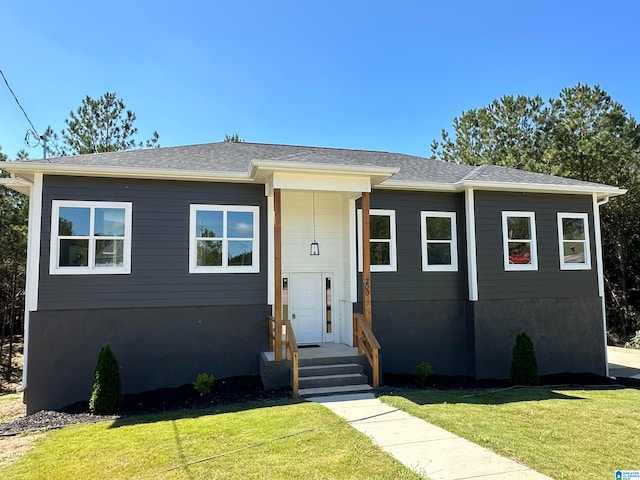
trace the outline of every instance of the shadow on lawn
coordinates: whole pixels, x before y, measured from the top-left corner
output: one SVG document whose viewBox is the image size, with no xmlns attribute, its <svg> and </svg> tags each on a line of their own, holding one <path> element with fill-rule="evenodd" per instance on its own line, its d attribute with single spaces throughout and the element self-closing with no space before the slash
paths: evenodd
<svg viewBox="0 0 640 480">
<path fill-rule="evenodd" d="M 590 374 L 555 374 L 540 377 L 540 386 L 529 387 L 511 386 L 509 380 L 475 380 L 468 377 L 431 377 L 425 382 L 419 382 L 415 375 L 385 375 L 385 386 L 378 391 L 378 395 L 401 396 L 418 405 L 437 404 L 471 404 L 496 405 L 527 401 L 560 400 L 584 400 L 579 394 L 573 395 L 566 392 L 573 390 L 613 390 L 623 388 L 640 388 L 640 382 L 630 382 L 631 379 L 614 379 Z M 565 392 L 560 394 L 558 390 Z"/>
<path fill-rule="evenodd" d="M 301 402 L 291 398 L 291 388 L 265 391 L 259 377 L 251 376 L 217 379 L 210 394 L 201 395 L 195 390 L 192 384 L 188 384 L 174 388 L 165 388 L 129 395 L 125 395 L 122 416 L 113 422 L 110 428 L 117 428 L 121 426 L 189 418 L 248 410 L 252 409 L 291 404 Z"/>
</svg>

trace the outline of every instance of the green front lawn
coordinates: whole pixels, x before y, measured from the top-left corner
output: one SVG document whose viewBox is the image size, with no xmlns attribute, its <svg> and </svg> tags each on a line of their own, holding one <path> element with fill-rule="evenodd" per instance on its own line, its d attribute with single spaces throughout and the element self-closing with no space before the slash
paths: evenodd
<svg viewBox="0 0 640 480">
<path fill-rule="evenodd" d="M 488 448 L 499 454 L 509 457 L 557 480 L 613 479 L 615 470 L 640 470 L 640 390 L 628 389 L 590 389 L 578 390 L 535 388 L 519 388 L 495 392 L 424 390 L 398 393 L 381 397 L 382 401 Z"/>
<path fill-rule="evenodd" d="M 237 405 L 214 411 L 178 411 L 156 415 L 140 416 L 88 425 L 72 426 L 51 432 L 21 459 L 0 472 L 2 479 L 141 478 L 166 479 L 355 479 L 419 479 L 419 477 L 376 447 L 372 442 L 322 406 L 311 403 L 295 403 L 283 401 L 275 403 L 262 402 L 250 405 Z"/>
</svg>

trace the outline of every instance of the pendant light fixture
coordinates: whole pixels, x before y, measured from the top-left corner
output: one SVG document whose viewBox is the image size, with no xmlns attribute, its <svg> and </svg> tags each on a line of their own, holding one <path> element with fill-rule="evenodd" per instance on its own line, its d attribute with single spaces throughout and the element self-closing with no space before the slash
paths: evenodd
<svg viewBox="0 0 640 480">
<path fill-rule="evenodd" d="M 310 256 L 317 256 L 320 254 L 319 249 L 319 245 L 316 240 L 315 225 L 315 191 L 312 191 L 312 206 L 313 228 L 313 241 L 310 246 Z"/>
</svg>

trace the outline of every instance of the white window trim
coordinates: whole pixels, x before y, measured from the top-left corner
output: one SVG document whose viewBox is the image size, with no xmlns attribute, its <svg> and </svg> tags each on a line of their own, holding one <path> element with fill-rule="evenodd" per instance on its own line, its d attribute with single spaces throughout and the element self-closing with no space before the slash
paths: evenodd
<svg viewBox="0 0 640 480">
<path fill-rule="evenodd" d="M 502 218 L 503 250 L 504 271 L 533 271 L 538 270 L 537 241 L 537 235 L 535 219 L 535 212 L 513 211 L 502 211 Z M 530 219 L 531 239 L 527 240 L 513 239 L 509 240 L 508 236 L 507 219 L 509 217 L 526 217 Z M 531 263 L 527 264 L 511 264 L 509 261 L 509 253 L 508 244 L 509 242 L 520 241 L 530 242 Z"/>
<path fill-rule="evenodd" d="M 51 214 L 50 257 L 50 267 L 49 274 L 54 275 L 77 274 L 98 274 L 102 275 L 121 274 L 131 274 L 131 248 L 132 226 L 132 202 L 92 201 L 53 200 Z M 59 211 L 61 207 L 82 208 L 91 208 L 91 213 L 89 243 L 88 266 L 59 266 Z M 119 208 L 125 210 L 123 257 L 123 267 L 95 267 L 95 237 L 93 232 L 94 208 Z"/>
<path fill-rule="evenodd" d="M 189 273 L 259 273 L 260 264 L 259 245 L 259 206 L 226 205 L 190 204 L 189 250 Z M 222 252 L 223 266 L 197 266 L 197 238 L 195 234 L 196 230 L 196 211 L 209 211 L 222 211 L 224 215 L 223 228 L 224 229 L 223 236 L 219 238 L 222 242 Z M 252 265 L 244 266 L 230 266 L 226 265 L 228 258 L 228 239 L 226 230 L 227 226 L 226 216 L 227 212 L 249 212 L 253 213 L 253 227 L 252 252 Z"/>
<path fill-rule="evenodd" d="M 428 211 L 421 211 L 420 217 L 421 225 L 422 266 L 422 271 L 432 271 L 436 272 L 445 271 L 458 271 L 457 232 L 456 212 Z M 427 240 L 426 219 L 435 217 L 442 218 L 449 218 L 452 231 L 451 240 Z M 436 244 L 449 244 L 451 251 L 451 264 L 447 265 L 432 265 L 428 263 L 428 252 L 427 247 L 429 243 Z"/>
<path fill-rule="evenodd" d="M 588 213 L 583 213 L 557 212 L 558 236 L 559 250 L 560 270 L 591 270 L 590 242 L 589 231 Z M 563 233 L 563 225 L 562 220 L 565 218 L 570 218 L 574 219 L 578 218 L 583 220 L 585 237 L 584 244 L 584 263 L 565 263 L 564 258 L 564 250 L 563 245 L 565 241 Z M 581 240 L 570 240 L 574 242 L 578 242 Z"/>
<path fill-rule="evenodd" d="M 371 272 L 382 272 L 397 271 L 397 260 L 396 237 L 396 223 L 395 210 L 375 209 L 370 209 L 370 216 L 376 215 L 379 216 L 390 216 L 390 237 L 389 241 L 390 247 L 390 265 L 371 265 L 370 268 Z M 362 241 L 362 210 L 358 209 L 357 213 L 358 235 L 358 268 L 361 273 L 363 269 L 363 258 L 362 254 L 363 250 Z"/>
</svg>

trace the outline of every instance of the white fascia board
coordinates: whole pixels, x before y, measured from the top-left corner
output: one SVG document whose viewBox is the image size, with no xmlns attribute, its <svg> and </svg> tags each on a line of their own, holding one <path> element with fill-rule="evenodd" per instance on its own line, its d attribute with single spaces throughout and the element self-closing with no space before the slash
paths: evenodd
<svg viewBox="0 0 640 480">
<path fill-rule="evenodd" d="M 628 190 L 615 187 L 606 186 L 574 185 L 559 185 L 509 182 L 491 182 L 464 181 L 454 184 L 458 189 L 471 188 L 478 190 L 503 191 L 542 193 L 575 194 L 585 194 L 583 195 L 597 194 L 599 198 L 622 195 Z"/>
<path fill-rule="evenodd" d="M 41 173 L 49 175 L 60 175 L 94 177 L 138 178 L 149 179 L 204 181 L 245 182 L 253 182 L 247 172 L 211 172 L 198 170 L 165 169 L 113 166 L 79 165 L 34 163 L 21 162 L 18 166 L 13 162 L 0 162 L 0 169 L 6 170 L 18 175 L 28 178 L 37 173 Z"/>
<path fill-rule="evenodd" d="M 331 179 L 366 179 L 369 184 L 368 189 L 358 191 L 370 191 L 371 185 L 377 185 L 399 172 L 399 168 L 380 167 L 361 165 L 344 165 L 288 162 L 283 161 L 279 162 L 254 160 L 250 166 L 249 177 L 260 183 L 265 183 L 269 178 L 274 177 L 286 178 L 287 175 L 298 175 L 298 178 L 312 178 L 314 182 L 319 179 L 329 186 L 334 183 Z M 340 188 L 329 188 L 327 190 L 344 191 Z M 290 188 L 276 185 L 274 178 L 274 188 Z M 316 188 L 316 190 L 323 190 L 323 188 Z"/>
<path fill-rule="evenodd" d="M 405 190 L 431 191 L 454 192 L 459 192 L 463 190 L 457 187 L 453 184 L 449 183 L 423 182 L 415 182 L 396 180 L 389 179 L 375 186 L 376 189 Z"/>
</svg>

